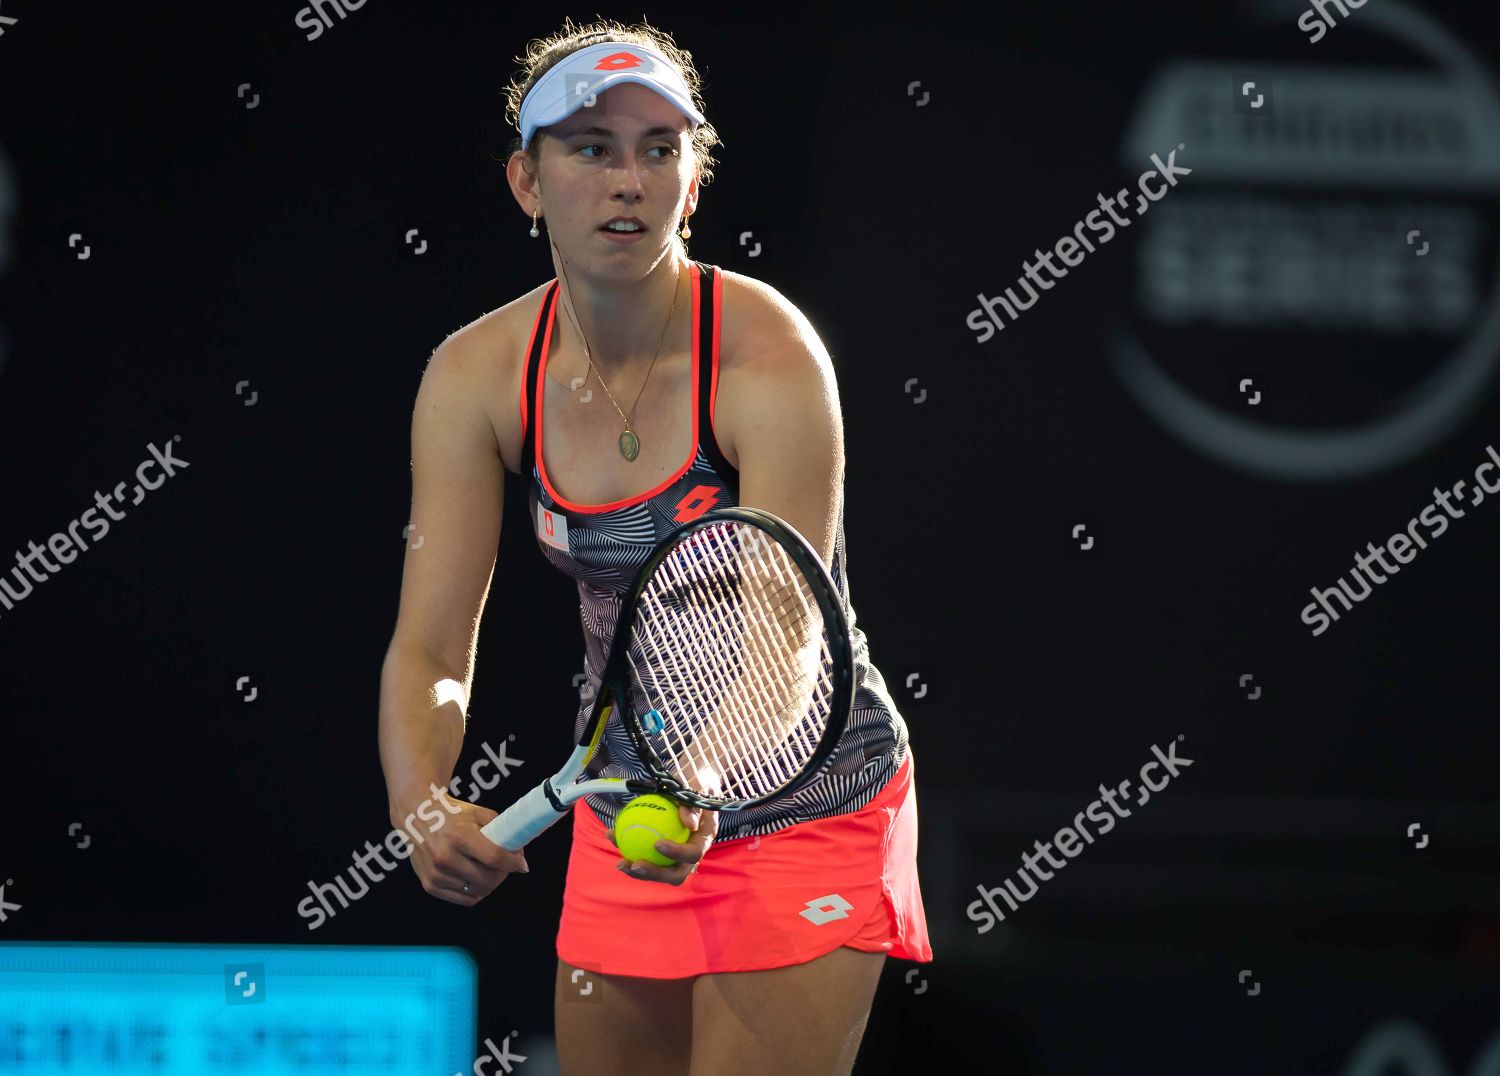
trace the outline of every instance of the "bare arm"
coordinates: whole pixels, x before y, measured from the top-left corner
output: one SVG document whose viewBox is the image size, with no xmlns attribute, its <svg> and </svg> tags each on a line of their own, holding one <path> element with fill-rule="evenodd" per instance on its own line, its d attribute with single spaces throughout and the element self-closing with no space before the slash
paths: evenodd
<svg viewBox="0 0 1500 1076">
<path fill-rule="evenodd" d="M 769 511 L 787 521 L 805 537 L 827 567 L 831 567 L 844 472 L 844 442 L 841 406 L 831 357 L 807 318 L 772 287 L 759 285 L 773 306 L 753 350 L 736 372 L 733 441 L 740 463 L 739 504 Z"/>
<path fill-rule="evenodd" d="M 380 691 L 379 740 L 392 824 L 400 828 L 423 801 L 432 800 L 431 785 L 446 786 L 461 752 L 472 682 L 477 632 L 494 569 L 502 519 L 504 470 L 491 424 L 480 402 L 482 342 L 455 334 L 438 347 L 426 369 L 415 403 L 412 427 L 412 529 L 406 544 L 398 620 L 383 664 Z M 478 890 L 481 879 L 459 859 L 438 849 L 437 867 Z M 425 884 L 430 882 L 421 856 L 416 861 Z M 464 838 L 458 851 L 467 851 L 472 843 Z M 444 817 L 458 812 L 446 804 Z"/>
<path fill-rule="evenodd" d="M 735 385 L 737 396 L 735 442 L 740 461 L 740 504 L 771 512 L 788 522 L 806 538 L 826 567 L 831 567 L 844 462 L 841 414 L 832 364 L 810 325 L 787 303 L 783 330 L 765 332 L 754 356 L 746 359 Z M 709 784 L 717 774 L 729 788 L 754 776 L 754 784 L 779 784 L 793 775 L 784 762 L 768 756 L 740 758 L 740 748 L 729 742 L 732 730 L 771 725 L 765 742 L 777 743 L 805 718 L 820 684 L 822 635 L 815 601 L 776 566 L 777 561 L 745 553 L 738 565 L 745 622 L 765 626 L 738 639 L 740 675 L 718 701 L 714 731 L 683 746 L 681 765 Z M 814 738 L 806 728 L 800 737 L 802 750 L 811 750 Z"/>
<path fill-rule="evenodd" d="M 831 359 L 806 318 L 773 290 L 761 285 L 781 314 L 764 326 L 755 355 L 746 357 L 735 379 L 736 405 L 732 441 L 740 459 L 740 504 L 769 511 L 787 521 L 808 540 L 828 568 L 831 564 L 836 542 L 836 522 L 844 468 L 842 417 Z M 634 877 L 679 886 L 695 868 L 717 831 L 717 812 L 702 811 L 702 825 L 686 845 L 663 840 L 661 851 L 678 863 L 669 868 L 638 861 Z M 803 629 L 793 629 L 792 644 L 794 648 L 811 637 Z M 680 808 L 683 821 L 693 829 L 699 824 L 687 807 Z M 782 703 L 773 700 L 768 711 L 776 713 Z M 759 647 L 754 637 L 747 644 L 752 651 Z M 792 693 L 800 705 L 801 685 Z"/>
</svg>

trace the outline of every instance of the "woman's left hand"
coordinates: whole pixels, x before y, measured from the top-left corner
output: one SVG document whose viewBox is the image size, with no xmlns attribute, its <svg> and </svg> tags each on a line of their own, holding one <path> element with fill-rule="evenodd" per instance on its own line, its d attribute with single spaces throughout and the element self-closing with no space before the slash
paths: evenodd
<svg viewBox="0 0 1500 1076">
<path fill-rule="evenodd" d="M 679 817 L 691 832 L 688 841 L 680 843 L 663 838 L 656 842 L 655 849 L 664 856 L 675 861 L 674 866 L 666 867 L 642 860 L 632 861 L 621 858 L 616 867 L 632 878 L 680 886 L 696 869 L 717 834 L 717 812 L 679 804 Z"/>
</svg>

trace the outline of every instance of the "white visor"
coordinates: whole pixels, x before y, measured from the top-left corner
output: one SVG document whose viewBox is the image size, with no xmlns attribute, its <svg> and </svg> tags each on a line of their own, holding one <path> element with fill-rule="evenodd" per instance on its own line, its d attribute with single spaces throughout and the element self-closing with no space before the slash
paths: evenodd
<svg viewBox="0 0 1500 1076">
<path fill-rule="evenodd" d="M 630 82 L 646 86 L 664 97 L 688 118 L 694 128 L 706 119 L 694 106 L 689 89 L 679 73 L 661 53 L 645 46 L 606 41 L 580 49 L 549 69 L 528 92 L 521 106 L 519 121 L 523 149 L 528 147 L 536 130 L 560 122 L 582 107 L 594 105 L 598 94 L 613 85 Z"/>
</svg>

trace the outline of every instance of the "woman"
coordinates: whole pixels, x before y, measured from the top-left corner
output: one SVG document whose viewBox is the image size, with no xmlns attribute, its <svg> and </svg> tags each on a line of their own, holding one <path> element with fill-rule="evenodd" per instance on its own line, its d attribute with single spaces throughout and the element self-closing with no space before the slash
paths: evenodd
<svg viewBox="0 0 1500 1076">
<path fill-rule="evenodd" d="M 687 258 L 687 222 L 711 173 L 714 130 L 705 120 L 691 57 L 653 28 L 602 22 L 532 43 L 508 109 L 522 136 L 506 165 L 511 188 L 538 238 L 544 219 L 556 279 L 449 336 L 433 355 L 417 397 L 413 423 L 413 526 L 421 541 L 408 542 L 398 623 L 382 674 L 382 752 L 395 824 L 450 776 L 460 754 L 477 629 L 495 562 L 506 469 L 529 485 L 530 524 L 545 558 L 578 582 L 587 656 L 575 731 L 588 719 L 621 596 L 649 549 L 665 534 L 716 506 L 747 504 L 786 518 L 819 552 L 847 602 L 842 519 L 842 425 L 831 361 L 805 317 L 770 286 Z M 791 798 L 737 814 L 681 810 L 690 840 L 658 845 L 674 867 L 622 860 L 609 838 L 620 800 L 592 796 L 574 807 L 573 841 L 557 947 L 556 1032 L 564 1072 L 849 1073 L 886 955 L 931 961 L 915 864 L 917 812 L 907 732 L 850 610 L 858 686 L 852 718 L 827 771 Z M 525 865 L 523 855 L 494 847 L 478 831 L 497 812 L 445 797 L 451 817 L 411 857 L 428 893 L 470 907 Z M 611 725 L 590 773 L 614 776 L 642 773 L 627 737 Z M 584 989 L 597 990 L 597 1004 L 570 1004 Z"/>
</svg>

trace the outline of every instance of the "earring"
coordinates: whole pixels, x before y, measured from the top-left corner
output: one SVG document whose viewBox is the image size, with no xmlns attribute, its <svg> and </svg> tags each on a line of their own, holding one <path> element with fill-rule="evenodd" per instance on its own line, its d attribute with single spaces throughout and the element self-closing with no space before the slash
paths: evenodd
<svg viewBox="0 0 1500 1076">
<path fill-rule="evenodd" d="M 534 212 L 532 216 L 532 225 L 529 233 L 531 237 L 535 238 L 539 236 L 539 230 L 537 224 L 537 214 Z"/>
<path fill-rule="evenodd" d="M 687 217 L 684 216 L 682 228 L 679 234 L 681 238 L 685 240 L 690 238 L 692 234 L 691 228 Z"/>
</svg>

